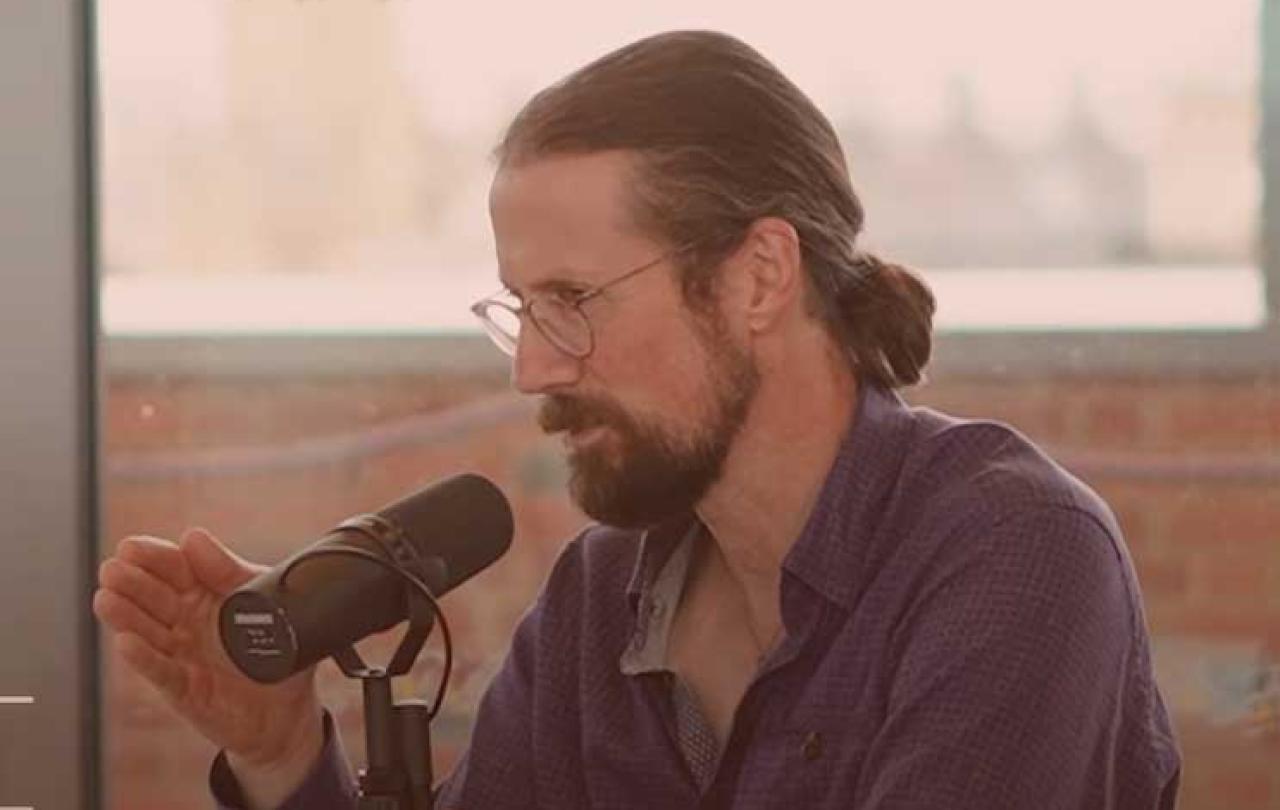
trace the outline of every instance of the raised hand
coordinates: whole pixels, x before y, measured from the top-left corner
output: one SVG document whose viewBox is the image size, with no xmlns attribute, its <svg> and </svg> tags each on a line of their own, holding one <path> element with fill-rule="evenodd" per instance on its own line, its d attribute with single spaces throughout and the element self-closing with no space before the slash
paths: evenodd
<svg viewBox="0 0 1280 810">
<path fill-rule="evenodd" d="M 261 685 L 241 673 L 224 653 L 217 629 L 217 610 L 224 596 L 265 568 L 243 560 L 206 531 L 195 529 L 186 531 L 178 543 L 153 537 L 133 536 L 121 540 L 113 556 L 103 562 L 99 570 L 99 589 L 93 597 L 93 611 L 112 633 L 119 656 L 152 684 L 174 710 L 217 746 L 223 748 L 240 776 L 247 770 L 281 773 L 302 769 L 316 757 L 322 743 L 322 715 L 314 684 L 314 667 L 277 684 Z"/>
</svg>

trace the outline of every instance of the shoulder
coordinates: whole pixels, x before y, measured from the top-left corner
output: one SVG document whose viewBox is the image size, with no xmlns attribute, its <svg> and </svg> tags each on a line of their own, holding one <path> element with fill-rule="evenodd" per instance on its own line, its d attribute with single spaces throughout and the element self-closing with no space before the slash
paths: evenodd
<svg viewBox="0 0 1280 810">
<path fill-rule="evenodd" d="M 638 558 L 644 532 L 593 524 L 585 527 L 565 545 L 558 556 L 548 580 L 548 587 L 567 588 L 589 591 L 610 590 L 625 591 Z"/>
<path fill-rule="evenodd" d="M 630 614 L 626 607 L 626 593 L 638 559 L 643 532 L 593 524 L 584 528 L 565 545 L 556 559 L 533 609 L 546 631 L 575 634 L 587 625 L 609 624 L 628 621 Z"/>
<path fill-rule="evenodd" d="M 590 664 L 594 672 L 610 655 L 581 656 L 581 650 L 602 651 L 616 649 L 615 659 L 629 638 L 633 619 L 626 597 L 627 586 L 637 553 L 640 533 L 588 525 L 563 547 L 534 601 L 520 620 L 513 636 L 508 666 L 522 680 L 559 690 L 574 682 L 582 665 Z"/>
<path fill-rule="evenodd" d="M 1115 516 L 1100 496 L 1014 428 L 995 421 L 954 418 L 925 408 L 913 409 L 915 430 L 903 463 L 897 502 L 898 521 L 911 523 L 909 547 L 942 565 L 942 571 L 980 562 L 983 584 L 991 586 L 1034 583 L 1039 593 L 1055 592 L 1070 600 L 1071 591 L 1084 598 L 1105 591 L 1120 605 L 1136 599 L 1136 581 Z"/>
<path fill-rule="evenodd" d="M 994 420 L 958 418 L 924 408 L 915 408 L 913 414 L 916 428 L 906 462 L 908 472 L 918 484 L 938 483 L 946 486 L 949 495 L 974 499 L 996 499 L 1001 506 L 1059 506 L 1110 516 L 1105 504 L 1092 489 L 1065 469 L 1042 449 L 1013 427 Z"/>
<path fill-rule="evenodd" d="M 1071 513 L 1078 520 L 1094 524 L 1103 535 L 1119 537 L 1119 528 L 1108 505 L 1092 488 L 1068 471 L 1032 441 L 1012 427 L 999 421 L 957 418 L 924 408 L 913 409 L 915 428 L 903 464 L 899 487 L 902 500 L 913 503 L 927 513 L 942 513 L 956 520 L 992 525 L 1017 520 L 1031 514 Z"/>
</svg>

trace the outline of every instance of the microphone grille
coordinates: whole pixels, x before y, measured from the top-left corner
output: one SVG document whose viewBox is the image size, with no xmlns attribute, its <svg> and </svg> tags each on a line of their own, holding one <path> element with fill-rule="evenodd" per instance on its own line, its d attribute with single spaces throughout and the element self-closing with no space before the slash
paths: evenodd
<svg viewBox="0 0 1280 810">
<path fill-rule="evenodd" d="M 438 481 L 383 508 L 378 514 L 399 526 L 421 555 L 443 559 L 447 570 L 442 594 L 492 563 L 509 548 L 514 530 L 514 521 L 508 500 L 498 487 L 482 476 L 471 473 L 463 473 Z"/>
</svg>

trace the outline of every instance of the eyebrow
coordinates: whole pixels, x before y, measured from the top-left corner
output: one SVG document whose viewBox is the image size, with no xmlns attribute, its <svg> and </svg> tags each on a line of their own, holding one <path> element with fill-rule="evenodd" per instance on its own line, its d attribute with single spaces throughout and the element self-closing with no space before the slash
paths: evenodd
<svg viewBox="0 0 1280 810">
<path fill-rule="evenodd" d="M 502 284 L 504 290 L 518 299 L 523 300 L 526 293 L 556 292 L 579 288 L 589 289 L 593 286 L 588 281 L 561 277 L 551 277 L 536 282 L 530 286 L 525 293 L 504 282 Z"/>
</svg>

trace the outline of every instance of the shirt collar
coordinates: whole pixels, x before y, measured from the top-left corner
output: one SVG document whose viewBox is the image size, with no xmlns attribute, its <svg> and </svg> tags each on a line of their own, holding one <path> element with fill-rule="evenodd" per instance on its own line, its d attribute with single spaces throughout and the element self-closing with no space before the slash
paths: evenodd
<svg viewBox="0 0 1280 810">
<path fill-rule="evenodd" d="M 636 609 L 636 620 L 631 642 L 621 656 L 620 664 L 623 674 L 631 675 L 668 670 L 668 651 L 673 623 L 695 553 L 702 536 L 702 524 L 694 522 L 671 551 L 649 587 L 641 591 Z"/>
<path fill-rule="evenodd" d="M 633 612 L 637 610 L 642 596 L 651 588 L 664 564 L 687 534 L 700 525 L 695 514 L 688 512 L 645 530 L 641 536 L 639 552 L 627 589 L 628 602 Z"/>
<path fill-rule="evenodd" d="M 915 426 L 912 412 L 897 393 L 865 381 L 860 386 L 854 417 L 805 527 L 783 561 L 782 568 L 831 601 L 851 610 L 874 567 L 873 540 L 878 524 L 886 512 Z"/>
</svg>

